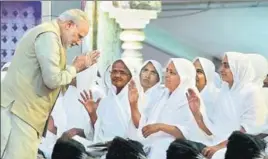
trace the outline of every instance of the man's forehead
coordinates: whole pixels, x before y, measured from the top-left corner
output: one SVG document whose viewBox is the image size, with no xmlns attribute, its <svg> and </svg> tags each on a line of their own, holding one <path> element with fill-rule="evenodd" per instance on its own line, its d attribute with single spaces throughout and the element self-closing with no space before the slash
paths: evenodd
<svg viewBox="0 0 268 159">
<path fill-rule="evenodd" d="M 87 35 L 90 29 L 89 23 L 85 21 L 81 21 L 77 26 L 78 26 L 78 30 L 79 30 L 81 36 L 83 36 L 83 37 Z"/>
</svg>

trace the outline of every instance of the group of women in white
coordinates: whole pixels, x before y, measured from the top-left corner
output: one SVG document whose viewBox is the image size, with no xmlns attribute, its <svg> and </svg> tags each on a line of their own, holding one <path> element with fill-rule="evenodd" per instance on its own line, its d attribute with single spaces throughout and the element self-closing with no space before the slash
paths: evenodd
<svg viewBox="0 0 268 159">
<path fill-rule="evenodd" d="M 220 67 L 220 76 L 216 73 L 214 64 L 206 58 L 198 57 L 191 61 L 181 58 L 171 58 L 164 69 L 159 62 L 153 60 L 145 61 L 137 75 L 133 71 L 127 62 L 123 59 L 116 60 L 106 71 L 103 77 L 96 77 L 94 71 L 98 71 L 96 65 L 78 74 L 76 79 L 66 92 L 61 93 L 51 114 L 47 136 L 43 139 L 39 148 L 47 158 L 51 157 L 53 147 L 58 138 L 65 136 L 70 137 L 79 136 L 84 138 L 91 143 L 96 143 L 110 141 L 117 136 L 138 141 L 144 145 L 148 159 L 165 159 L 168 147 L 174 140 L 180 138 L 202 143 L 206 146 L 201 153 L 207 158 L 224 159 L 226 148 L 227 140 L 234 130 L 262 136 L 264 138 L 268 136 L 268 122 L 267 118 L 268 100 L 268 88 L 263 88 L 263 81 L 268 73 L 268 62 L 266 58 L 256 54 L 246 54 L 235 52 L 226 52 Z"/>
</svg>

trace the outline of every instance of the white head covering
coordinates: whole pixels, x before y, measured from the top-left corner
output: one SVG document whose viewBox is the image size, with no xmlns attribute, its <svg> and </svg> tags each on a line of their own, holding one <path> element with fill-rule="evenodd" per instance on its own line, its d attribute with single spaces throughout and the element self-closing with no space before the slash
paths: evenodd
<svg viewBox="0 0 268 159">
<path fill-rule="evenodd" d="M 103 142 L 112 140 L 115 136 L 125 137 L 128 126 L 131 119 L 131 114 L 128 96 L 128 84 L 121 90 L 119 94 L 116 94 L 116 87 L 112 85 L 111 80 L 108 80 L 108 77 L 110 77 L 107 72 L 107 77 L 105 77 L 105 81 L 107 82 L 108 94 L 104 99 L 102 99 L 97 110 L 97 114 L 98 118 L 95 124 L 94 142 Z M 123 59 L 118 59 L 120 60 L 116 60 L 113 64 L 118 61 L 121 60 L 125 64 L 132 74 L 134 72 L 130 68 L 128 63 Z M 135 81 L 135 79 L 131 78 Z M 110 73 L 110 68 L 109 71 Z"/>
<path fill-rule="evenodd" d="M 254 77 L 253 82 L 262 87 L 263 85 L 263 81 L 266 77 L 268 73 L 268 62 L 266 58 L 261 55 L 257 54 L 246 54 L 248 55 L 254 70 L 255 74 L 255 79 Z"/>
<path fill-rule="evenodd" d="M 109 65 L 104 72 L 104 73 L 100 82 L 99 83 L 101 87 L 102 87 L 106 94 L 107 95 L 109 90 L 112 86 L 112 84 L 110 76 L 110 72 L 112 68 L 112 65 Z"/>
<path fill-rule="evenodd" d="M 231 88 L 231 91 L 238 91 L 244 87 L 244 85 L 245 85 L 252 82 L 255 76 L 255 74 L 249 59 L 245 54 L 237 52 L 226 52 L 225 55 L 227 56 L 230 68 L 233 75 L 234 80 L 233 85 Z"/>
<path fill-rule="evenodd" d="M 235 52 L 227 52 L 225 55 L 227 56 L 231 71 L 234 79 L 233 85 L 230 89 L 226 81 L 222 86 L 217 103 L 217 110 L 214 114 L 213 121 L 215 124 L 215 134 L 219 136 L 221 141 L 226 140 L 229 135 L 235 130 L 240 130 L 241 126 L 247 131 L 256 126 L 260 123 L 264 123 L 264 116 L 258 115 L 260 111 L 259 111 L 264 105 L 262 97 L 261 99 L 260 91 L 252 84 L 254 73 L 248 57 L 244 54 Z M 233 121 L 231 122 L 225 122 L 227 121 Z"/>
<path fill-rule="evenodd" d="M 208 117 L 210 117 L 213 113 L 214 108 L 215 106 L 219 91 L 215 84 L 215 73 L 216 75 L 215 69 L 215 65 L 209 60 L 205 58 L 199 57 L 198 57 L 192 62 L 194 62 L 197 60 L 199 60 L 202 67 L 204 71 L 206 79 L 206 84 L 202 91 L 200 93 L 206 107 L 206 109 Z"/>
</svg>

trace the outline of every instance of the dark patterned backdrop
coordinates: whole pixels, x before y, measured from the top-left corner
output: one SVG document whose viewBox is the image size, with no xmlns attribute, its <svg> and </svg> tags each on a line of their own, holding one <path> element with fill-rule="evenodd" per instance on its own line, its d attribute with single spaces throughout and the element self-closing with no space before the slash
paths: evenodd
<svg viewBox="0 0 268 159">
<path fill-rule="evenodd" d="M 13 56 L 16 45 L 16 44 L 23 34 L 29 29 L 41 23 L 41 2 L 39 1 L 5 1 L 1 1 L 1 46 L 1 67 L 7 62 L 9 62 Z"/>
</svg>

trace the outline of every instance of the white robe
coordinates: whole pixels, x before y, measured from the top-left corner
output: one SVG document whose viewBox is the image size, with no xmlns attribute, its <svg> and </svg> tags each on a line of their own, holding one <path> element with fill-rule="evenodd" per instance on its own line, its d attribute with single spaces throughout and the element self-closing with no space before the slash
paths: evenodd
<svg viewBox="0 0 268 159">
<path fill-rule="evenodd" d="M 111 80 L 107 80 L 108 93 L 107 96 L 100 101 L 97 111 L 97 120 L 94 126 L 95 129 L 93 142 L 95 143 L 99 142 L 103 142 L 112 140 L 115 136 L 126 137 L 127 132 L 129 123 L 130 123 L 131 118 L 131 114 L 129 101 L 128 96 L 128 84 L 123 88 L 119 94 L 116 94 L 116 87 L 111 84 Z M 129 66 L 127 62 L 121 59 L 129 69 L 133 75 L 133 72 Z"/>
<path fill-rule="evenodd" d="M 199 95 L 198 91 L 195 85 L 195 81 L 196 73 L 195 69 L 192 63 L 186 59 L 176 58 L 172 58 L 169 63 L 172 61 L 173 62 L 180 77 L 181 82 L 177 88 L 173 91 L 170 96 L 168 91 L 165 98 L 164 96 L 159 105 L 155 111 L 154 115 L 149 118 L 147 122 L 148 124 L 155 123 L 162 123 L 175 126 L 180 130 L 186 139 L 194 140 L 199 139 L 203 141 L 203 137 L 204 133 L 200 130 L 190 110 L 186 96 L 186 93 L 189 88 L 192 88 Z M 148 158 L 151 159 L 164 159 L 166 156 L 166 151 L 169 145 L 175 138 L 167 133 L 162 132 L 158 132 L 153 134 L 146 138 L 143 142 L 146 146 L 151 146 L 151 151 Z M 202 112 L 205 111 L 203 104 L 201 105 Z"/>
</svg>

